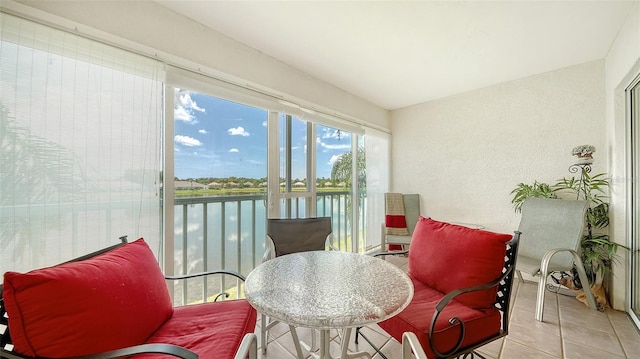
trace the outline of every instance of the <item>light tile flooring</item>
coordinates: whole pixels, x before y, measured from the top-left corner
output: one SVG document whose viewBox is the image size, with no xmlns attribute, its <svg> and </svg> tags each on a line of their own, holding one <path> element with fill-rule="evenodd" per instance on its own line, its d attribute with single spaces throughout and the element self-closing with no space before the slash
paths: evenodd
<svg viewBox="0 0 640 359">
<path fill-rule="evenodd" d="M 544 322 L 537 322 L 534 317 L 537 283 L 527 281 L 521 284 L 516 280 L 514 287 L 509 332 L 507 337 L 484 346 L 478 351 L 488 358 L 500 359 L 554 358 L 579 359 L 588 358 L 640 358 L 640 335 L 629 319 L 626 313 L 609 309 L 605 312 L 593 311 L 573 297 L 547 292 L 545 296 Z M 293 342 L 285 324 L 279 324 L 270 330 L 268 350 L 266 354 L 260 353 L 259 357 L 269 359 L 295 359 Z M 391 338 L 375 324 L 362 329 L 375 344 L 379 346 L 389 359 L 401 359 L 401 346 L 395 339 Z M 368 351 L 374 358 L 381 358 L 364 340 L 360 340 L 360 344 L 356 346 L 351 335 L 349 351 Z M 310 342 L 311 330 L 302 328 L 297 330 L 302 340 Z M 406 271 L 406 258 L 396 258 L 391 260 Z M 331 352 L 335 356 L 339 355 L 339 342 L 332 342 Z M 256 331 L 259 338 L 260 319 Z M 332 336 L 337 337 L 337 332 L 332 331 Z"/>
</svg>

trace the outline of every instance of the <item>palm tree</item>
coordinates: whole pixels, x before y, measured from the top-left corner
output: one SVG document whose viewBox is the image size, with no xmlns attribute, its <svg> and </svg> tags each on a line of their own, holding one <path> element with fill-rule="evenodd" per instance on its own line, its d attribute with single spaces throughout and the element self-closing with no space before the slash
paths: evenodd
<svg viewBox="0 0 640 359">
<path fill-rule="evenodd" d="M 348 151 L 341 155 L 340 158 L 333 163 L 331 174 L 331 178 L 334 183 L 344 182 L 346 184 L 346 188 L 352 188 L 352 168 L 353 158 L 352 151 Z M 366 160 L 364 147 L 359 146 L 357 152 L 357 166 L 358 188 L 359 192 L 365 188 L 366 184 Z"/>
<path fill-rule="evenodd" d="M 353 158 L 352 151 L 350 151 L 345 153 L 337 160 L 333 164 L 331 174 L 331 178 L 334 183 L 345 183 L 345 188 L 350 190 L 352 187 L 352 170 Z M 366 195 L 366 160 L 364 147 L 359 146 L 357 152 L 357 160 L 358 202 Z M 347 224 L 350 224 L 352 211 L 352 196 L 347 196 L 347 205 L 346 212 Z"/>
</svg>

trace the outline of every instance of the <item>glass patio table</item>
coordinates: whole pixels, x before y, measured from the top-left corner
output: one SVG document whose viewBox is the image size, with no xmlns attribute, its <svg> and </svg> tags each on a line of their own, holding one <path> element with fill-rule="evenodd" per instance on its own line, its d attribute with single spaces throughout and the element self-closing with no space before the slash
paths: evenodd
<svg viewBox="0 0 640 359">
<path fill-rule="evenodd" d="M 260 312 L 274 319 L 290 325 L 320 330 L 320 348 L 319 359 L 332 358 L 329 352 L 329 329 L 343 329 L 340 359 L 371 356 L 365 352 L 347 354 L 348 342 L 352 328 L 378 322 L 397 314 L 407 306 L 413 297 L 413 286 L 407 275 L 395 265 L 371 256 L 354 253 L 335 251 L 312 251 L 285 255 L 269 260 L 255 268 L 247 277 L 245 283 L 245 295 L 250 304 Z M 293 330 L 292 332 L 299 357 L 301 354 L 300 345 Z"/>
</svg>

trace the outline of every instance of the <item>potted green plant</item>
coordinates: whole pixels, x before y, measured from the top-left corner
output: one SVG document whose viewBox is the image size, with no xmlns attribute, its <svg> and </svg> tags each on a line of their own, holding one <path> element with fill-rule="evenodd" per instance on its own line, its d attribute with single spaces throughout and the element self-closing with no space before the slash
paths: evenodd
<svg viewBox="0 0 640 359">
<path fill-rule="evenodd" d="M 535 181 L 532 185 L 521 183 L 511 192 L 513 205 L 516 212 L 520 212 L 522 204 L 526 198 L 533 197 L 586 199 L 589 203 L 585 218 L 585 231 L 581 243 L 581 255 L 585 269 L 592 283 L 601 280 L 610 273 L 613 263 L 620 259 L 616 253 L 619 248 L 624 246 L 610 241 L 607 232 L 609 221 L 608 213 L 610 205 L 606 202 L 609 183 L 606 174 L 602 173 L 591 176 L 585 168 L 581 168 L 581 174 L 580 178 L 573 177 L 560 179 L 552 185 Z M 581 286 L 574 274 L 574 280 L 577 287 Z"/>
</svg>

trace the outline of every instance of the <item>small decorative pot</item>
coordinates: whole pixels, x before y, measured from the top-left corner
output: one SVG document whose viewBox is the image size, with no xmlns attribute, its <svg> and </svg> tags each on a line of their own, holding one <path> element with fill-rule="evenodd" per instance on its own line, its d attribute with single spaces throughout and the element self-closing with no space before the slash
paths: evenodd
<svg viewBox="0 0 640 359">
<path fill-rule="evenodd" d="M 578 157 L 577 160 L 576 164 L 589 164 L 593 163 L 594 160 L 593 157 L 589 156 L 581 156 L 583 157 Z"/>
</svg>

